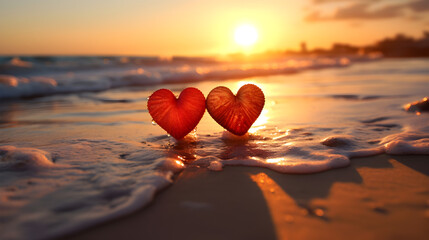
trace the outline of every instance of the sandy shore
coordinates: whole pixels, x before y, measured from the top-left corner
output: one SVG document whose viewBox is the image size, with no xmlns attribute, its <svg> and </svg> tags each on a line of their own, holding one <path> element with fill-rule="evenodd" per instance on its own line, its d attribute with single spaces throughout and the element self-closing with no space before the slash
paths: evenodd
<svg viewBox="0 0 429 240">
<path fill-rule="evenodd" d="M 302 175 L 292 175 L 282 174 L 265 169 L 248 167 L 226 167 L 222 172 L 215 172 L 194 168 L 189 168 L 180 174 L 172 186 L 158 194 L 152 204 L 133 214 L 68 237 L 68 239 L 426 239 L 429 234 L 429 156 L 394 156 L 382 155 L 376 157 L 353 159 L 351 166 L 316 174 Z"/>
</svg>

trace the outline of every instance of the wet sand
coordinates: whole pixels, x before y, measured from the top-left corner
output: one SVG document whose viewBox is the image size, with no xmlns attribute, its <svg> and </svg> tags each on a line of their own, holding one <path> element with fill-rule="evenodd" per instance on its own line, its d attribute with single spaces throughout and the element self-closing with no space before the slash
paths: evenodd
<svg viewBox="0 0 429 240">
<path fill-rule="evenodd" d="M 380 155 L 373 157 L 352 159 L 352 163 L 348 167 L 315 174 L 299 175 L 283 174 L 261 168 L 233 166 L 225 167 L 223 171 L 216 172 L 195 168 L 188 168 L 177 176 L 175 183 L 158 194 L 152 204 L 130 215 L 75 234 L 65 239 L 227 239 L 426 239 L 429 234 L 429 156 L 402 156 Z"/>
</svg>

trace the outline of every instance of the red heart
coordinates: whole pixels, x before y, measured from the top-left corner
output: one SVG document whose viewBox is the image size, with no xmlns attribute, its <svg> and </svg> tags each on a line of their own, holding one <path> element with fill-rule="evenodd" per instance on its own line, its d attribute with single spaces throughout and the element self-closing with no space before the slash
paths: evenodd
<svg viewBox="0 0 429 240">
<path fill-rule="evenodd" d="M 239 89 L 235 97 L 229 88 L 221 86 L 212 90 L 207 97 L 206 104 L 208 112 L 216 122 L 232 133 L 239 136 L 244 135 L 259 116 L 264 106 L 265 98 L 261 89 L 255 85 L 251 84 L 246 84 Z"/>
<path fill-rule="evenodd" d="M 178 100 L 170 90 L 166 89 L 161 89 L 156 91 L 150 96 L 147 104 L 148 110 L 154 121 L 169 134 L 178 140 L 185 136 L 195 128 L 201 119 L 205 111 L 205 98 L 201 91 L 195 88 L 186 88 L 181 93 Z"/>
</svg>

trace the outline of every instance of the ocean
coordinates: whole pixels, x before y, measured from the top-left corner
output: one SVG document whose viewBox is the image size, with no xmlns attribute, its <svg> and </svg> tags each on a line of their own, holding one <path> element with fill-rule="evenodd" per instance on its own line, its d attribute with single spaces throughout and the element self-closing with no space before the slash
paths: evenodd
<svg viewBox="0 0 429 240">
<path fill-rule="evenodd" d="M 339 57 L 324 58 L 310 57 L 292 57 L 253 61 L 230 61 L 207 58 L 109 57 L 27 57 L 0 57 L 0 215 L 0 239 L 42 239 L 63 236 L 133 212 L 156 200 L 156 193 L 174 183 L 174 175 L 186 168 L 207 168 L 212 171 L 222 171 L 224 167 L 249 166 L 268 168 L 286 174 L 310 174 L 345 167 L 362 157 L 384 154 L 429 154 L 429 115 L 422 106 L 426 106 L 429 93 L 429 59 L 395 59 Z M 166 134 L 152 119 L 147 109 L 147 99 L 156 89 L 166 88 L 178 95 L 186 86 L 200 89 L 205 96 L 216 86 L 226 86 L 234 92 L 247 83 L 258 85 L 265 93 L 265 106 L 260 116 L 246 135 L 239 138 L 224 130 L 206 112 L 196 129 L 179 142 Z M 406 105 L 417 101 L 423 101 L 419 104 Z"/>
</svg>

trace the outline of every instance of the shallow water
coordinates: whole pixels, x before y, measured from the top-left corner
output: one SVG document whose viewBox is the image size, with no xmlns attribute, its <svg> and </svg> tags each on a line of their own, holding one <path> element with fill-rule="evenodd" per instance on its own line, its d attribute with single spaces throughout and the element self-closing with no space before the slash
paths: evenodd
<svg viewBox="0 0 429 240">
<path fill-rule="evenodd" d="M 5 239 L 54 237 L 99 223 L 133 211 L 149 203 L 156 192 L 171 183 L 173 174 L 187 167 L 193 166 L 219 171 L 230 165 L 244 165 L 265 167 L 284 173 L 314 173 L 349 165 L 351 158 L 387 153 L 392 154 L 429 154 L 429 113 L 406 112 L 403 108 L 405 104 L 420 100 L 429 94 L 429 59 L 415 60 L 385 60 L 367 63 L 357 63 L 345 68 L 310 70 L 295 74 L 258 77 L 230 80 L 136 86 L 110 89 L 102 92 L 79 92 L 71 94 L 46 96 L 41 98 L 5 100 L 0 103 L 0 224 L 5 231 L 0 232 L 0 238 Z M 259 85 L 267 96 L 263 112 L 250 131 L 249 135 L 237 137 L 225 132 L 206 112 L 196 130 L 185 139 L 179 142 L 166 135 L 160 127 L 152 124 L 152 120 L 147 111 L 147 98 L 155 89 L 168 88 L 178 95 L 183 88 L 191 86 L 198 88 L 207 96 L 211 89 L 220 85 L 227 86 L 235 93 L 240 86 L 250 82 Z"/>
</svg>

